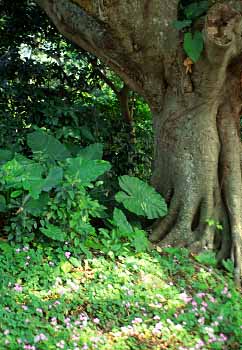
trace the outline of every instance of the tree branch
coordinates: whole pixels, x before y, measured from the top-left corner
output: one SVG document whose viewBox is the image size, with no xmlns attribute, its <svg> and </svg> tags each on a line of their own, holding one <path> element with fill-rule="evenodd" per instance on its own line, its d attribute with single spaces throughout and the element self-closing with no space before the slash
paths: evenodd
<svg viewBox="0 0 242 350">
<path fill-rule="evenodd" d="M 163 91 L 162 80 L 167 57 L 175 54 L 178 43 L 178 32 L 173 28 L 172 23 L 177 17 L 177 10 L 178 0 L 141 0 L 137 1 L 121 0 L 110 0 L 105 2 L 101 0 L 35 0 L 40 4 L 57 27 L 60 32 L 81 47 L 97 56 L 113 69 L 117 73 L 118 73 L 130 88 L 140 93 L 147 98 L 151 92 L 151 79 L 153 87 L 152 95 L 161 95 Z"/>
</svg>

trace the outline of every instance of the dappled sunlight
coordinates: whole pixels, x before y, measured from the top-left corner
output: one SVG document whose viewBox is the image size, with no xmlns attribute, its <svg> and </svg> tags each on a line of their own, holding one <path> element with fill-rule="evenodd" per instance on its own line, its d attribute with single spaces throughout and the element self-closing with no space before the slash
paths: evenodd
<svg viewBox="0 0 242 350">
<path fill-rule="evenodd" d="M 230 285 L 225 285 L 222 275 L 216 276 L 212 269 L 192 268 L 193 262 L 184 250 L 168 250 L 158 254 L 155 250 L 148 253 L 131 254 L 125 257 L 121 256 L 115 260 L 102 256 L 91 259 L 74 259 L 72 265 L 69 254 L 60 259 L 47 248 L 41 247 L 34 249 L 28 247 L 16 248 L 4 245 L 5 254 L 0 261 L 4 274 L 4 282 L 1 287 L 1 327 L 4 336 L 0 340 L 0 346 L 10 349 L 83 349 L 132 349 L 136 347 L 143 349 L 205 349 L 223 349 L 229 337 L 233 336 L 234 349 L 239 349 L 235 334 L 240 330 L 231 326 L 238 321 L 240 304 L 239 295 Z M 222 332 L 224 318 L 228 316 L 230 312 L 227 326 L 230 331 L 227 335 Z M 180 279 L 181 276 L 190 283 L 186 287 Z M 232 301 L 234 310 L 230 311 Z M 178 268 L 173 269 L 172 264 Z"/>
</svg>

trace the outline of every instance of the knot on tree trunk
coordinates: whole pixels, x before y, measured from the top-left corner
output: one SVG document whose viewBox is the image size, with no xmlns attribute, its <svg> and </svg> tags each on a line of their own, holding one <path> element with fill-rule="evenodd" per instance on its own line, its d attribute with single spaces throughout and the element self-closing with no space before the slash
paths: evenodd
<svg viewBox="0 0 242 350">
<path fill-rule="evenodd" d="M 224 53 L 227 51 L 230 54 L 226 57 L 228 61 L 232 58 L 239 54 L 242 50 L 242 17 L 240 13 L 227 4 L 215 4 L 210 10 L 207 16 L 205 24 L 205 41 L 207 53 L 208 58 L 211 63 L 220 63 L 220 60 L 224 57 Z"/>
</svg>

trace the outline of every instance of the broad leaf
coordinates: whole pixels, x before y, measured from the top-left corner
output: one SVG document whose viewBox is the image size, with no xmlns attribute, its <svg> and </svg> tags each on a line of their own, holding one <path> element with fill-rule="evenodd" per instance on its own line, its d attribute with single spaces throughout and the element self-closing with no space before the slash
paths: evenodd
<svg viewBox="0 0 242 350">
<path fill-rule="evenodd" d="M 194 62 L 198 61 L 200 57 L 203 50 L 204 44 L 203 37 L 201 32 L 195 32 L 194 36 L 192 36 L 192 33 L 188 32 L 190 33 L 185 33 L 184 38 L 184 49 L 187 54 L 192 60 Z"/>
<path fill-rule="evenodd" d="M 132 243 L 136 251 L 137 252 L 141 252 L 145 251 L 148 247 L 149 246 L 149 242 L 147 237 L 145 231 L 141 230 L 136 230 L 134 233 L 134 238 Z"/>
<path fill-rule="evenodd" d="M 32 149 L 33 153 L 38 152 L 40 152 L 49 157 L 50 159 L 55 160 L 63 160 L 71 156 L 70 155 L 70 154 L 66 147 L 62 144 L 54 137 L 50 135 L 42 130 L 39 130 L 32 133 L 28 134 L 27 139 L 28 146 Z"/>
<path fill-rule="evenodd" d="M 103 156 L 103 145 L 100 143 L 94 143 L 82 149 L 78 152 L 78 156 L 80 156 L 85 159 L 96 160 L 101 160 Z"/>
<path fill-rule="evenodd" d="M 70 257 L 69 261 L 73 266 L 77 268 L 81 268 L 82 266 L 81 260 L 78 260 L 78 259 L 74 257 Z"/>
<path fill-rule="evenodd" d="M 95 139 L 91 132 L 89 128 L 85 126 L 81 126 L 83 127 L 80 127 L 80 132 L 83 138 L 87 140 L 88 141 L 95 142 Z"/>
<path fill-rule="evenodd" d="M 26 172 L 22 175 L 22 179 L 23 189 L 28 190 L 30 195 L 35 199 L 37 199 L 43 188 L 44 184 L 44 179 L 42 178 L 43 168 L 40 164 L 31 164 L 29 165 L 24 167 L 25 171 Z"/>
<path fill-rule="evenodd" d="M 125 235 L 133 233 L 133 229 L 131 225 L 129 223 L 124 213 L 120 209 L 116 208 L 114 209 L 113 218 L 113 222 L 116 226 L 120 232 L 121 233 L 125 234 Z"/>
<path fill-rule="evenodd" d="M 186 6 L 184 10 L 185 15 L 187 19 L 193 20 L 199 17 L 205 13 L 208 9 L 209 8 L 209 4 L 208 1 L 199 1 Z"/>
<path fill-rule="evenodd" d="M 38 199 L 33 199 L 32 197 L 29 201 L 28 200 L 24 206 L 24 209 L 29 213 L 33 215 L 38 217 L 39 216 L 43 213 L 43 211 L 47 205 L 49 200 L 49 195 L 46 193 L 41 193 Z"/>
<path fill-rule="evenodd" d="M 14 159 L 6 163 L 2 167 L 1 172 L 7 187 L 12 188 L 18 189 L 23 188 L 29 191 L 29 193 L 32 197 L 37 199 L 42 189 L 44 181 L 42 178 L 42 174 L 45 169 L 39 164 L 35 163 L 31 161 L 29 162 L 24 158 L 19 160 Z"/>
<path fill-rule="evenodd" d="M 185 20 L 181 21 L 174 21 L 173 24 L 174 28 L 178 30 L 181 30 L 185 28 L 185 27 L 189 27 L 192 23 L 192 21 L 190 20 Z"/>
<path fill-rule="evenodd" d="M 65 273 L 69 273 L 72 269 L 73 267 L 71 263 L 67 261 L 63 262 L 60 264 L 60 266 L 61 270 Z"/>
<path fill-rule="evenodd" d="M 92 160 L 84 159 L 81 157 L 78 157 L 74 158 L 70 158 L 66 160 L 66 168 L 65 175 L 66 175 L 74 180 L 80 181 L 83 184 L 87 184 L 91 182 L 96 180 L 99 176 L 103 175 L 106 171 L 110 170 L 111 167 L 109 163 L 105 161 L 101 160 Z"/>
<path fill-rule="evenodd" d="M 56 226 L 48 223 L 46 228 L 42 227 L 41 226 L 40 230 L 43 234 L 49 238 L 53 239 L 54 240 L 64 242 L 66 239 L 66 233 L 63 232 L 60 228 Z"/>
<path fill-rule="evenodd" d="M 63 178 L 63 169 L 60 167 L 55 167 L 51 168 L 47 177 L 44 181 L 43 189 L 44 191 L 48 191 L 52 188 L 56 186 L 61 183 L 61 182 Z"/>
<path fill-rule="evenodd" d="M 150 186 L 146 183 L 137 178 L 125 175 L 119 178 L 119 184 L 124 192 L 118 192 L 115 197 L 117 201 L 123 204 L 125 208 L 134 213 L 138 215 L 144 216 L 150 219 L 152 219 L 165 216 L 167 213 L 167 206 L 164 200 L 159 193 L 156 192 L 155 189 Z"/>
</svg>

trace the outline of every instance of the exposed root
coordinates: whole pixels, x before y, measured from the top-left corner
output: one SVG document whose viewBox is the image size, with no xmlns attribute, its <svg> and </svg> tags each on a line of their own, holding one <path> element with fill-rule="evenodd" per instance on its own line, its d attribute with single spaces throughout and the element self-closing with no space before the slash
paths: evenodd
<svg viewBox="0 0 242 350">
<path fill-rule="evenodd" d="M 176 222 L 177 220 L 177 216 L 180 209 L 180 204 L 179 200 L 174 197 L 173 196 L 170 207 L 168 215 L 163 219 L 159 220 L 154 224 L 152 228 L 152 232 L 149 238 L 152 242 L 158 242 L 163 239 L 172 228 Z"/>
</svg>

